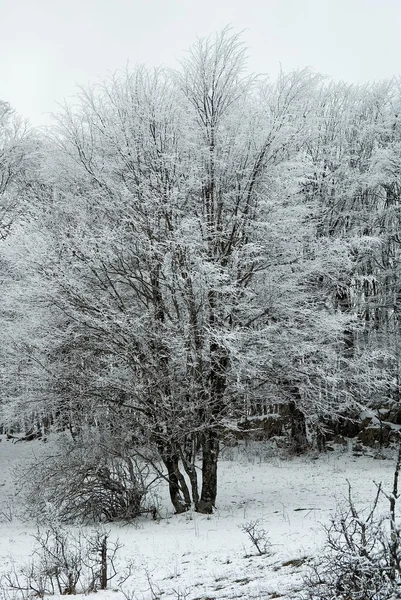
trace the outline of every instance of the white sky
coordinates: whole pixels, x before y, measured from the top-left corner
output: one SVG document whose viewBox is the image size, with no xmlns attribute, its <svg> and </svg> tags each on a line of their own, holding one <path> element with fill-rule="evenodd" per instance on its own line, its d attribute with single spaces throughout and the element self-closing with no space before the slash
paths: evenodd
<svg viewBox="0 0 401 600">
<path fill-rule="evenodd" d="M 390 77 L 401 73 L 401 0 L 0 0 L 0 99 L 8 101 L 35 124 L 47 122 L 45 113 L 57 110 L 56 102 L 74 94 L 75 84 L 93 82 L 106 77 L 111 72 L 130 64 L 143 63 L 153 66 L 162 64 L 174 67 L 198 35 L 202 37 L 221 29 L 229 23 L 237 30 L 246 29 L 243 38 L 249 48 L 249 66 L 252 71 L 276 74 L 281 61 L 284 71 L 309 66 L 336 79 L 359 82 Z"/>
</svg>

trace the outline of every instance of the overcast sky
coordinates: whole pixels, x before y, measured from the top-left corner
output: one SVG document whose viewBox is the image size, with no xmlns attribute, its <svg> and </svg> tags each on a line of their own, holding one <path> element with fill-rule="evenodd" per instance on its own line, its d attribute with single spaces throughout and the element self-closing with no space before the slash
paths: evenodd
<svg viewBox="0 0 401 600">
<path fill-rule="evenodd" d="M 96 81 L 129 63 L 145 63 L 151 66 L 164 65 L 174 67 L 197 36 L 202 37 L 221 29 L 229 23 L 237 30 L 245 29 L 243 37 L 249 48 L 249 67 L 252 71 L 276 74 L 281 63 L 285 71 L 300 67 L 309 66 L 336 79 L 359 82 L 390 77 L 401 73 L 401 0 L 0 0 L 0 99 L 6 100 L 36 125 L 47 121 L 45 113 L 57 110 L 56 102 L 74 94 L 75 85 Z"/>
</svg>

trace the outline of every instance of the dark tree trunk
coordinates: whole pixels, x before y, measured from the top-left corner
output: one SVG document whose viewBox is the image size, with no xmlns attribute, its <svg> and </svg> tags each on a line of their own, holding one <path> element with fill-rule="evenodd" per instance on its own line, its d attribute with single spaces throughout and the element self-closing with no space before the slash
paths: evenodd
<svg viewBox="0 0 401 600">
<path fill-rule="evenodd" d="M 100 590 L 106 590 L 108 581 L 107 566 L 107 535 L 104 535 L 101 541 L 99 553 L 100 555 Z"/>
<path fill-rule="evenodd" d="M 215 506 L 217 493 L 217 467 L 219 451 L 219 433 L 216 429 L 210 428 L 204 432 L 202 440 L 202 487 L 200 500 L 195 507 L 196 511 L 205 514 L 211 514 Z M 226 349 L 213 342 L 210 343 L 210 351 L 211 365 L 209 378 L 210 382 L 210 403 L 209 410 L 204 422 L 212 426 L 218 422 L 225 410 L 225 394 L 227 383 L 227 373 L 229 366 L 229 357 Z M 211 309 L 210 320 L 210 326 L 214 328 L 217 322 L 214 312 L 214 306 L 216 299 L 212 291 L 209 295 L 209 301 Z"/>
<path fill-rule="evenodd" d="M 166 467 L 168 475 L 169 488 L 170 498 L 175 510 L 178 515 L 189 510 L 191 503 L 189 491 L 184 478 L 179 470 L 179 460 L 177 455 L 171 454 L 163 454 L 163 461 Z"/>
<path fill-rule="evenodd" d="M 205 432 L 202 444 L 202 486 L 201 497 L 196 507 L 196 511 L 205 514 L 211 514 L 215 506 L 217 493 L 217 466 L 219 450 L 219 441 L 217 431 L 210 430 L 212 431 Z"/>
<path fill-rule="evenodd" d="M 300 454 L 304 452 L 308 447 L 308 442 L 307 438 L 305 416 L 303 412 L 299 409 L 294 401 L 290 401 L 289 406 L 289 410 L 291 421 L 291 440 L 293 445 L 293 449 L 296 454 Z M 297 394 L 299 395 L 299 391 L 300 390 L 296 389 Z"/>
</svg>

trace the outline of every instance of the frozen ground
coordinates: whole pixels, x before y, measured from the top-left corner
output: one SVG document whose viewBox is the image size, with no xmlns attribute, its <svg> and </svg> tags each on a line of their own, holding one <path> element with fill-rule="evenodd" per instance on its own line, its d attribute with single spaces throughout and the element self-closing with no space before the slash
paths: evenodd
<svg viewBox="0 0 401 600">
<path fill-rule="evenodd" d="M 109 590 L 97 593 L 107 600 L 157 600 L 181 600 L 237 598 L 282 598 L 288 600 L 297 598 L 308 559 L 321 553 L 324 536 L 322 524 L 327 523 L 336 506 L 347 494 L 347 479 L 352 483 L 356 498 L 364 505 L 371 499 L 376 489 L 373 481 L 390 485 L 393 467 L 392 458 L 382 459 L 371 456 L 355 456 L 349 451 L 335 451 L 324 455 L 282 459 L 268 456 L 261 446 L 240 451 L 231 450 L 220 463 L 218 506 L 214 515 L 208 516 L 192 513 L 176 516 L 171 513 L 164 486 L 159 490 L 161 519 L 157 522 L 143 518 L 135 525 L 111 525 L 110 540 L 119 539 L 123 546 L 118 554 L 121 572 L 128 561 L 133 565 L 132 575 L 118 590 L 118 578 L 112 581 Z M 11 444 L 2 438 L 0 448 L 0 573 L 28 562 L 32 552 L 34 525 L 20 522 L 18 518 L 18 502 L 13 495 L 12 466 L 28 454 L 40 451 L 41 442 Z M 271 550 L 269 555 L 260 556 L 240 528 L 243 524 L 257 519 L 270 537 Z M 3 595 L 10 600 L 16 595 L 3 589 Z"/>
</svg>

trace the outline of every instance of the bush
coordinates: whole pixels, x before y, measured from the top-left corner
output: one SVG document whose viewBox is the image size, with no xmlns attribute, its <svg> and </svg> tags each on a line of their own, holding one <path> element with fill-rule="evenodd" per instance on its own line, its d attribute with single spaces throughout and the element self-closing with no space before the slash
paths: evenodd
<svg viewBox="0 0 401 600">
<path fill-rule="evenodd" d="M 400 445 L 394 474 L 393 489 L 389 494 L 384 491 L 381 485 L 377 485 L 377 492 L 370 510 L 366 512 L 359 510 L 355 504 L 350 483 L 346 507 L 339 510 L 326 530 L 327 536 L 327 552 L 321 561 L 315 563 L 312 567 L 312 575 L 307 579 L 306 586 L 308 597 L 313 600 L 394 600 L 401 597 L 401 535 L 396 513 L 396 508 L 398 497 L 398 481 L 401 464 L 401 445 Z M 378 505 L 381 497 L 385 497 L 389 503 L 389 512 L 380 516 Z"/>
<path fill-rule="evenodd" d="M 53 522 L 34 536 L 36 543 L 31 562 L 17 570 L 16 568 L 3 577 L 1 583 L 3 590 L 15 590 L 24 598 L 29 598 L 33 594 L 41 598 L 50 594 L 74 595 L 78 593 L 88 593 L 107 588 L 109 580 L 116 576 L 115 559 L 120 546 L 117 542 L 108 546 L 108 532 L 102 531 L 95 531 L 90 534 L 86 534 L 81 530 L 75 533 L 66 529 L 58 523 Z"/>
<path fill-rule="evenodd" d="M 259 556 L 261 556 L 268 553 L 271 547 L 271 543 L 268 537 L 266 530 L 261 527 L 259 519 L 254 521 L 249 521 L 243 524 L 240 528 L 242 532 L 247 534 L 250 540 L 257 550 Z"/>
<path fill-rule="evenodd" d="M 108 433 L 94 429 L 83 431 L 73 438 L 63 435 L 57 440 L 55 453 L 39 460 L 24 468 L 19 478 L 29 517 L 45 522 L 49 515 L 57 514 L 60 521 L 85 523 L 96 522 L 109 522 L 117 520 L 131 521 L 141 514 L 148 512 L 155 513 L 155 509 L 147 503 L 149 490 L 154 482 L 147 464 L 136 456 L 135 451 Z"/>
</svg>

